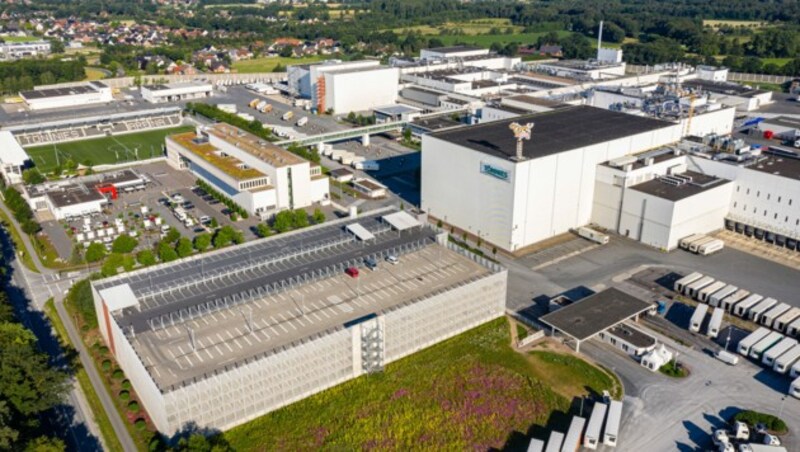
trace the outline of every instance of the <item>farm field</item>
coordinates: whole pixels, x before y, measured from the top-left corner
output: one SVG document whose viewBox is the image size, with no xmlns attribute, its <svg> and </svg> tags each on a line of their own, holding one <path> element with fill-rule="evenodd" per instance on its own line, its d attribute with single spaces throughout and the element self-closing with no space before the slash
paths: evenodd
<svg viewBox="0 0 800 452">
<path fill-rule="evenodd" d="M 494 450 L 528 445 L 525 433 L 533 426 L 545 426 L 553 413 L 567 413 L 574 397 L 585 394 L 587 386 L 594 391 L 613 390 L 597 375 L 607 375 L 593 366 L 571 356 L 565 358 L 567 365 L 553 357 L 550 367 L 559 371 L 556 378 L 569 377 L 569 383 L 552 390 L 551 383 L 536 378 L 534 355 L 518 353 L 511 348 L 508 321 L 500 318 L 386 366 L 383 372 L 352 380 L 266 415 L 226 432 L 223 437 L 235 450 L 255 450 L 267 443 L 274 450 L 362 450 L 366 449 L 395 450 L 419 449 L 421 445 L 430 450 Z M 566 356 L 547 351 L 548 356 Z"/>
<path fill-rule="evenodd" d="M 492 28 L 497 28 L 503 31 L 511 27 L 517 33 L 521 32 L 524 27 L 512 25 L 510 19 L 503 19 L 488 18 L 462 22 L 450 22 L 436 26 L 423 25 L 398 28 L 391 30 L 397 33 L 404 34 L 412 31 L 420 33 L 424 35 L 440 35 L 442 30 L 459 30 L 464 35 L 475 35 L 488 34 Z"/>
<path fill-rule="evenodd" d="M 279 64 L 285 66 L 291 65 L 312 63 L 324 60 L 333 57 L 322 55 L 317 55 L 299 58 L 271 57 L 256 58 L 249 60 L 244 60 L 233 63 L 233 69 L 239 73 L 249 73 L 272 72 Z"/>
<path fill-rule="evenodd" d="M 535 44 L 539 37 L 548 34 L 548 32 L 536 32 L 532 33 L 521 33 L 509 34 L 487 35 L 445 35 L 437 37 L 447 46 L 461 43 L 489 48 L 495 42 L 504 45 L 514 42 L 524 45 Z M 559 37 L 564 37 L 570 34 L 566 31 L 557 31 Z"/>
<path fill-rule="evenodd" d="M 135 148 L 138 149 L 138 159 L 145 159 L 161 155 L 164 138 L 170 134 L 193 130 L 192 127 L 185 126 L 176 128 L 156 130 L 125 135 L 99 138 L 27 148 L 26 150 L 37 168 L 43 172 L 52 171 L 57 166 L 57 162 L 63 165 L 68 159 L 76 163 L 82 163 L 89 161 L 94 165 L 120 163 L 137 160 Z"/>
</svg>

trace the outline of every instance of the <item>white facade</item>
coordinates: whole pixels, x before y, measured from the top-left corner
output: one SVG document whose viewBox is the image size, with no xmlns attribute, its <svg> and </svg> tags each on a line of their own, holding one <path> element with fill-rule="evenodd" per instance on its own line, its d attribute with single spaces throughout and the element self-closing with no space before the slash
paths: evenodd
<svg viewBox="0 0 800 452">
<path fill-rule="evenodd" d="M 12 133 L 8 131 L 0 131 L 0 168 L 0 173 L 7 184 L 11 185 L 22 183 L 22 172 L 27 163 L 30 161 L 30 158 L 14 137 Z"/>
<path fill-rule="evenodd" d="M 662 344 L 642 357 L 641 364 L 644 367 L 654 372 L 658 371 L 662 366 L 670 362 L 673 358 L 674 354 Z"/>
<path fill-rule="evenodd" d="M 33 111 L 61 108 L 78 107 L 94 104 L 113 102 L 113 97 L 111 88 L 101 82 L 94 81 L 65 88 L 59 88 L 39 87 L 30 91 L 24 91 L 19 93 L 28 108 Z"/>
<path fill-rule="evenodd" d="M 729 69 L 724 67 L 718 67 L 701 65 L 696 67 L 696 74 L 699 79 L 704 80 L 719 82 L 723 82 L 727 81 Z"/>
<path fill-rule="evenodd" d="M 558 77 L 575 78 L 586 80 L 597 80 L 612 79 L 624 76 L 626 65 L 624 62 L 595 62 L 579 60 L 562 60 L 555 62 L 535 62 L 536 69 Z"/>
<path fill-rule="evenodd" d="M 213 96 L 213 85 L 203 82 L 186 82 L 184 83 L 174 83 L 163 85 L 146 85 L 141 87 L 142 98 L 148 102 L 155 103 L 173 102 L 182 100 L 206 98 Z"/>
<path fill-rule="evenodd" d="M 457 47 L 432 48 L 420 50 L 420 59 L 425 60 L 430 60 L 453 59 L 470 57 L 485 56 L 489 56 L 489 49 L 470 47 Z"/>
<path fill-rule="evenodd" d="M 188 169 L 251 213 L 266 216 L 282 210 L 303 208 L 329 200 L 329 181 L 321 172 L 321 167 L 230 125 L 221 123 L 199 130 L 199 134 L 182 134 L 166 138 L 167 162 L 177 169 Z M 201 136 L 200 143 L 190 140 Z"/>
<path fill-rule="evenodd" d="M 332 60 L 317 64 L 288 66 L 287 74 L 290 90 L 300 97 L 311 99 L 313 107 L 320 111 L 332 110 L 336 113 L 347 113 L 355 111 L 365 111 L 377 107 L 396 103 L 398 95 L 399 69 L 391 67 L 382 66 L 379 61 L 367 60 L 345 62 Z"/>
<path fill-rule="evenodd" d="M 51 45 L 49 41 L 43 40 L 38 41 L 26 42 L 7 42 L 0 44 L 0 60 L 14 60 L 29 57 L 48 56 L 51 52 Z"/>
</svg>

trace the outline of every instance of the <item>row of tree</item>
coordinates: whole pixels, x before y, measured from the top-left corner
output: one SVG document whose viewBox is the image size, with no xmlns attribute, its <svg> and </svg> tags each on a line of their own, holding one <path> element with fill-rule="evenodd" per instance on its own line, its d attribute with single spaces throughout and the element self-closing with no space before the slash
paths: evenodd
<svg viewBox="0 0 800 452">
<path fill-rule="evenodd" d="M 82 58 L 69 61 L 64 61 L 53 59 L 25 59 L 20 61 L 0 63 L 0 91 L 4 94 L 15 94 L 20 91 L 32 89 L 35 85 L 43 85 L 84 80 L 86 61 Z"/>
<path fill-rule="evenodd" d="M 20 225 L 23 231 L 28 234 L 34 234 L 42 229 L 35 219 L 32 209 L 19 191 L 12 187 L 6 187 L 3 191 L 3 195 L 7 206 L 11 210 L 14 217 Z"/>
</svg>

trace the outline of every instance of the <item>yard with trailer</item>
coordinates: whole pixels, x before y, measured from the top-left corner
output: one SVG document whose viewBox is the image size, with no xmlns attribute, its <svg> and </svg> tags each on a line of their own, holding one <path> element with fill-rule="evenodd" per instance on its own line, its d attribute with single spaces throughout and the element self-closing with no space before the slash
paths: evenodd
<svg viewBox="0 0 800 452">
<path fill-rule="evenodd" d="M 192 127 L 180 127 L 92 139 L 39 146 L 25 149 L 40 172 L 51 172 L 58 166 L 64 167 L 67 161 L 85 165 L 90 162 L 91 166 L 106 164 L 112 164 L 143 160 L 162 155 L 162 147 L 166 136 L 171 134 L 190 131 Z"/>
<path fill-rule="evenodd" d="M 604 371 L 574 356 L 549 351 L 521 353 L 511 348 L 509 324 L 505 319 L 497 319 L 389 365 L 380 373 L 360 377 L 268 414 L 224 433 L 225 440 L 237 450 L 256 449 L 264 443 L 281 450 L 305 450 L 322 448 L 336 450 L 359 450 L 363 449 L 406 450 L 421 447 L 439 450 L 494 449 L 527 446 L 527 433 L 533 426 L 546 427 L 554 412 L 567 413 L 575 398 L 605 390 L 615 391 L 619 383 Z M 539 365 L 547 366 L 548 372 L 540 372 Z"/>
</svg>

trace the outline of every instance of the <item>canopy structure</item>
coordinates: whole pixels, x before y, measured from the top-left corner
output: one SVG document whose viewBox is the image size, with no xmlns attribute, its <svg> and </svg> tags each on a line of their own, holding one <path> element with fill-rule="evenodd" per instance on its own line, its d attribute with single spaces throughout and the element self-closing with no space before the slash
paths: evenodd
<svg viewBox="0 0 800 452">
<path fill-rule="evenodd" d="M 391 225 L 395 229 L 401 231 L 411 228 L 420 226 L 422 224 L 409 214 L 403 211 L 400 211 L 384 216 L 383 215 L 383 220 L 387 223 Z"/>
<path fill-rule="evenodd" d="M 347 225 L 346 230 L 356 236 L 359 240 L 364 241 L 370 240 L 376 238 L 373 234 L 359 223 L 354 223 Z"/>
</svg>

